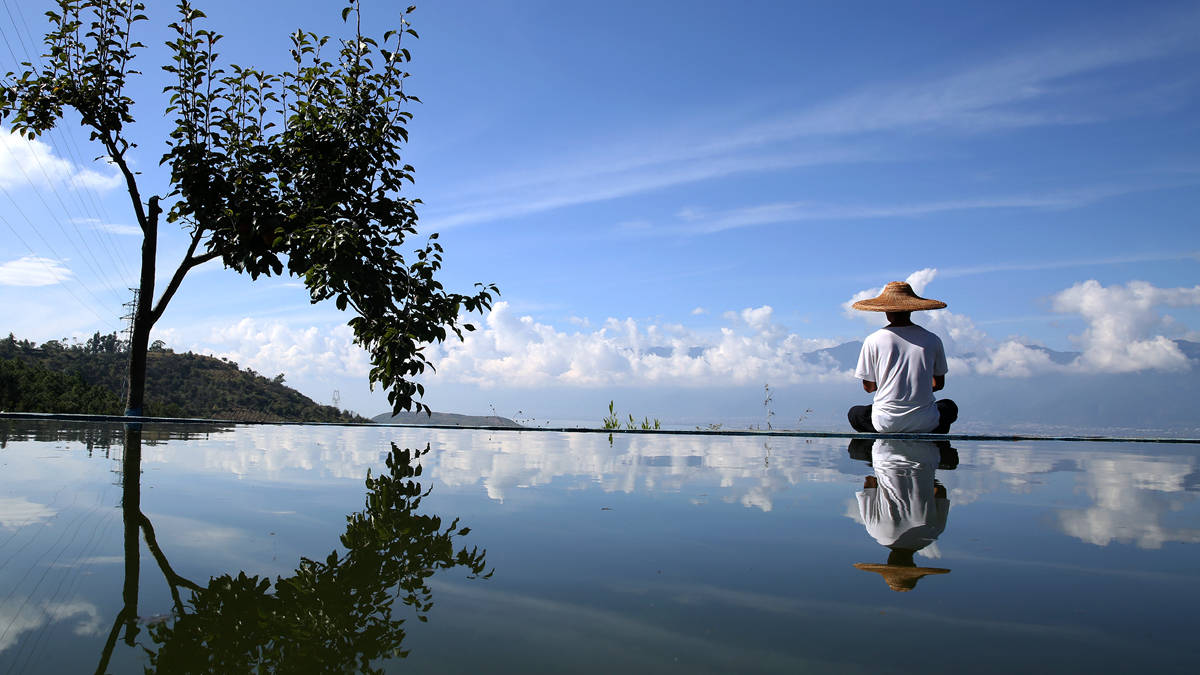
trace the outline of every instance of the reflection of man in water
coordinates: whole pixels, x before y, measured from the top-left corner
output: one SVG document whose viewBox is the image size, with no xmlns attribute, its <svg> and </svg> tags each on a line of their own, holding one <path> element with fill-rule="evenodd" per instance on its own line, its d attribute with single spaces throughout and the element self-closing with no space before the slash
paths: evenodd
<svg viewBox="0 0 1200 675">
<path fill-rule="evenodd" d="M 870 460 L 876 475 L 865 477 L 863 491 L 857 493 L 860 516 L 869 534 L 882 545 L 890 549 L 887 564 L 856 563 L 858 569 L 879 573 L 893 590 L 902 592 L 912 590 L 919 579 L 926 575 L 949 573 L 949 569 L 918 567 L 914 561 L 914 554 L 932 544 L 945 529 L 950 505 L 945 487 L 934 478 L 937 467 L 952 468 L 957 465 L 957 453 L 947 442 L 883 439 L 877 439 L 871 449 Z M 851 457 L 861 453 L 864 438 L 851 441 Z"/>
</svg>

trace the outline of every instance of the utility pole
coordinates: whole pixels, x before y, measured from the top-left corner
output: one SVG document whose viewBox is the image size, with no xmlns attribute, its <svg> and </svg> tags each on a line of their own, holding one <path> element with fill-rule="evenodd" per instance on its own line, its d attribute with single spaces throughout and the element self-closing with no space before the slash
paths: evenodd
<svg viewBox="0 0 1200 675">
<path fill-rule="evenodd" d="M 122 304 L 122 307 L 127 311 L 120 319 L 126 322 L 126 326 L 123 332 L 124 337 L 122 353 L 129 353 L 132 338 L 134 321 L 139 303 L 140 289 L 136 288 L 129 288 L 133 295 L 131 301 Z M 129 389 L 129 371 L 127 366 L 123 380 L 122 390 L 127 393 Z"/>
<path fill-rule="evenodd" d="M 137 288 L 129 288 L 133 295 L 132 300 L 123 304 L 122 307 L 127 310 L 125 314 L 119 318 L 126 323 L 126 328 L 122 332 L 125 337 L 123 343 L 125 352 L 129 351 L 133 330 L 133 324 L 139 301 L 140 290 Z"/>
</svg>

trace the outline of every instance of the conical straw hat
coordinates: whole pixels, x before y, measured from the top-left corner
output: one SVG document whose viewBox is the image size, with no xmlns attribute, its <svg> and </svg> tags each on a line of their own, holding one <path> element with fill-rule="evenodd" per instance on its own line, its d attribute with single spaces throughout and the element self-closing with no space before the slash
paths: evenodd
<svg viewBox="0 0 1200 675">
<path fill-rule="evenodd" d="M 908 283 L 896 281 L 888 283 L 878 297 L 861 300 L 851 305 L 855 309 L 866 311 L 889 312 L 906 312 L 946 308 L 946 303 L 941 301 L 922 298 L 916 294 Z"/>
<path fill-rule="evenodd" d="M 891 589 L 898 592 L 906 592 L 912 590 L 920 579 L 925 576 L 935 574 L 948 574 L 951 570 L 943 568 L 931 568 L 889 564 L 854 563 L 854 567 L 861 570 L 874 572 L 880 574 Z"/>
</svg>

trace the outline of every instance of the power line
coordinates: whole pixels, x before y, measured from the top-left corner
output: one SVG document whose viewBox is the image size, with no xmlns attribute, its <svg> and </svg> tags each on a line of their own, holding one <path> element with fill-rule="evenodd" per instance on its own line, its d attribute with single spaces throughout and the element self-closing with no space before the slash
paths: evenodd
<svg viewBox="0 0 1200 675">
<path fill-rule="evenodd" d="M 115 295 L 119 295 L 110 277 L 102 271 L 103 267 L 88 250 L 87 247 L 81 247 L 54 213 L 47 201 L 33 183 L 24 168 L 19 162 L 13 162 L 25 178 L 28 184 L 33 187 L 33 193 L 41 203 L 46 213 L 58 228 L 67 241 L 101 282 Z M 38 235 L 47 246 L 50 246 L 33 222 L 17 204 L 10 194 L 9 198 L 18 212 Z M 42 167 L 35 151 L 34 156 L 37 164 Z M 59 197 L 59 202 L 65 210 L 65 206 Z M 8 194 L 7 188 L 4 193 Z"/>
<path fill-rule="evenodd" d="M 76 184 L 71 191 L 84 211 L 90 210 L 90 216 L 94 219 L 96 227 L 91 228 L 98 241 L 102 242 L 112 259 L 116 261 L 123 279 L 128 281 L 136 278 L 121 253 L 121 246 L 111 231 L 103 229 L 102 224 L 112 224 L 113 219 L 96 195 L 97 191 L 93 188 Z M 53 130 L 57 135 L 59 142 L 55 147 L 62 147 L 73 164 L 78 167 L 83 167 L 74 138 L 56 126 Z M 86 203 L 81 195 L 87 195 L 89 203 Z"/>
<path fill-rule="evenodd" d="M 19 4 L 15 8 L 16 14 L 20 21 L 22 30 L 17 28 L 8 0 L 3 1 L 28 62 L 34 63 L 33 54 L 35 50 L 31 47 L 26 45 L 23 36 L 27 34 L 32 35 Z M 134 275 L 119 252 L 120 248 L 111 232 L 96 229 L 104 236 L 97 235 L 97 239 L 104 244 L 117 262 L 125 279 L 133 279 Z M 87 194 L 93 207 L 92 212 L 98 221 L 113 221 L 96 196 L 96 190 L 89 187 L 76 185 L 72 192 L 82 207 L 83 200 L 79 193 Z M 72 163 L 81 169 L 84 165 L 81 159 L 74 137 L 62 131 L 61 127 L 57 126 L 52 129 L 59 137 L 67 141 L 61 145 L 66 149 Z M 104 211 L 104 218 L 99 214 Z"/>
<path fill-rule="evenodd" d="M 103 264 L 95 257 L 87 246 L 80 246 L 81 242 L 77 243 L 62 222 L 55 214 L 38 188 L 30 178 L 24 167 L 18 162 L 13 162 L 23 175 L 47 213 L 65 237 L 97 276 L 108 288 L 110 292 L 117 294 L 116 287 L 107 273 Z M 37 152 L 33 152 L 34 163 L 38 166 L 47 183 L 51 182 L 49 174 L 46 170 Z M 51 190 L 65 215 L 70 219 L 70 213 L 57 190 Z M 37 227 L 32 224 L 30 220 L 30 226 Z"/>
<path fill-rule="evenodd" d="M 0 213 L 0 219 L 16 238 L 47 271 L 53 277 L 57 276 L 58 272 L 45 263 L 44 259 L 36 252 L 4 216 Z M 64 284 L 63 288 L 82 306 L 111 328 L 117 328 L 110 320 L 98 313 L 93 304 L 85 302 L 68 286 Z M 82 288 L 96 301 L 95 306 L 105 306 L 103 302 L 86 286 L 81 284 Z M 12 202 L 17 211 L 24 217 L 24 213 L 16 205 L 6 189 L 0 186 L 0 190 Z M 63 259 L 46 240 L 42 238 L 44 244 L 59 261 Z M 41 233 L 34 232 L 41 238 Z"/>
<path fill-rule="evenodd" d="M 92 232 L 92 236 L 99 245 L 99 251 L 105 254 L 114 267 L 120 269 L 119 273 L 126 280 L 132 279 L 133 275 L 121 256 L 116 253 L 117 248 L 110 233 L 103 231 L 98 228 L 90 228 Z M 24 32 L 18 26 L 8 1 L 4 0 L 4 6 L 27 62 L 32 64 L 34 60 L 31 49 L 25 42 L 23 34 L 30 31 L 19 6 L 16 11 L 20 17 Z M 79 192 L 87 192 L 93 202 L 97 202 L 92 188 L 80 184 L 74 179 L 71 191 L 76 201 L 84 212 L 87 208 Z M 70 167 L 82 169 L 83 165 L 72 147 L 64 142 L 63 146 L 71 157 Z M 32 155 L 48 185 L 52 180 L 39 155 L 35 151 Z M 58 202 L 68 220 L 80 220 L 71 218 L 71 212 L 63 201 L 58 191 L 53 191 Z M 73 142 L 71 136 L 64 133 L 58 125 L 51 129 L 61 138 L 65 138 Z M 20 62 L 13 50 L 11 40 L 5 40 L 6 47 L 15 62 Z M 36 187 L 26 174 L 26 179 L 42 199 Z M 100 221 L 98 210 L 92 210 L 96 220 Z M 115 291 L 112 283 L 106 280 L 107 285 Z M 20 167 L 24 175 L 24 168 Z"/>
</svg>

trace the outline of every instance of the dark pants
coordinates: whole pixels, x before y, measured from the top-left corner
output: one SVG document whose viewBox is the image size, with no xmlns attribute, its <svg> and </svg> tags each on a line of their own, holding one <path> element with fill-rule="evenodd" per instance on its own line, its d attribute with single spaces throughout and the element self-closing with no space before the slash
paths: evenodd
<svg viewBox="0 0 1200 675">
<path fill-rule="evenodd" d="M 872 453 L 875 440 L 859 437 L 850 438 L 848 452 L 851 459 L 862 461 L 869 465 L 872 465 Z M 934 443 L 939 450 L 939 457 L 938 470 L 955 470 L 959 464 L 959 457 L 957 449 L 953 448 L 948 440 L 926 441 Z"/>
<path fill-rule="evenodd" d="M 935 404 L 939 412 L 939 425 L 929 433 L 943 434 L 948 433 L 951 425 L 958 417 L 958 407 L 951 399 L 938 399 Z M 853 429 L 859 432 L 872 433 L 876 432 L 871 421 L 872 405 L 852 406 L 847 413 L 848 420 Z"/>
</svg>

